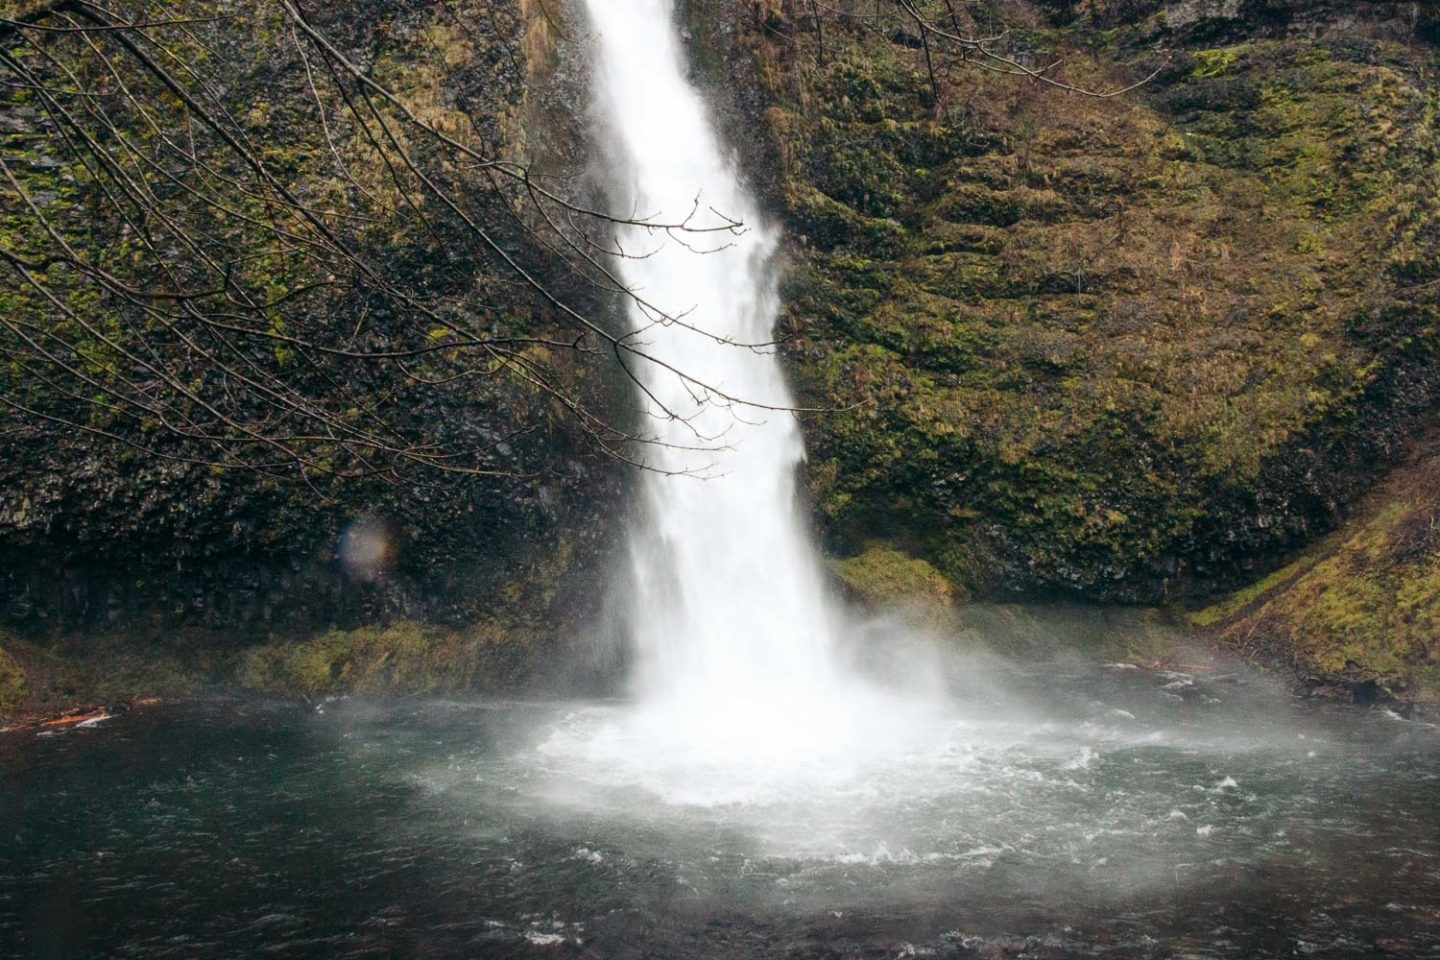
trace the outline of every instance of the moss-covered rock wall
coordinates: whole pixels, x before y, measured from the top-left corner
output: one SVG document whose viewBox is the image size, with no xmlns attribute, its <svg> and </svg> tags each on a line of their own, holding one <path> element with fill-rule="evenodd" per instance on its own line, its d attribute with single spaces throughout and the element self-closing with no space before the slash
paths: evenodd
<svg viewBox="0 0 1440 960">
<path fill-rule="evenodd" d="M 1378 687 L 1381 692 L 1431 699 L 1440 698 L 1440 451 L 1434 431 L 1413 446 L 1406 461 L 1363 499 L 1338 531 L 1309 547 L 1260 581 L 1192 614 L 1191 621 L 1252 658 L 1286 663 L 1313 686 L 1354 691 Z"/>
<path fill-rule="evenodd" d="M 434 386 L 405 362 L 383 363 L 340 386 L 306 381 L 307 367 L 280 346 L 245 360 L 263 376 L 324 398 L 348 390 L 353 417 L 377 408 L 389 423 L 464 451 L 485 450 L 484 470 L 471 474 L 416 469 L 334 483 L 320 470 L 276 472 L 219 469 L 204 448 L 167 435 L 159 424 L 107 415 L 103 404 L 75 405 L 78 427 L 20 411 L 67 412 L 63 398 L 6 328 L 0 421 L 0 618 L 31 640 L 124 634 L 141 644 L 206 631 L 222 646 L 307 635 L 317 629 L 405 617 L 452 624 L 504 617 L 508 622 L 553 624 L 582 616 L 598 591 L 574 586 L 592 579 L 615 530 L 602 504 L 619 496 L 620 472 L 587 441 L 571 413 L 520 379 L 456 378 L 454 385 Z M 193 47 L 225 63 L 223 100 L 294 194 L 313 204 L 338 204 L 353 215 L 355 248 L 429 297 L 474 303 L 466 322 L 495 333 L 543 339 L 558 327 L 554 313 L 534 291 L 518 291 L 481 262 L 454 255 L 461 247 L 431 210 L 435 231 L 396 231 L 378 211 L 419 202 L 399 195 L 385 158 L 353 128 L 318 128 L 307 78 L 323 64 L 303 59 L 293 28 L 274 6 L 194 0 Z M 557 40 L 565 12 L 526 1 L 440 4 L 357 0 L 316 6 L 314 25 L 423 121 L 543 173 L 569 173 L 583 165 L 586 150 L 575 85 L 584 78 Z M 121 276 L 132 266 L 133 233 L 100 202 L 103 185 L 68 152 L 51 117 L 31 94 L 0 92 L 0 156 L 52 223 L 101 253 Z M 543 269 L 546 254 L 523 229 L 523 215 L 469 190 L 464 199 L 516 258 Z M 361 347 L 386 342 L 403 322 L 358 283 L 323 321 L 375 332 Z M 19 329 L 61 329 L 67 321 L 7 268 L 0 306 Z M 337 552 L 355 526 L 384 536 L 384 576 L 348 574 Z M 117 332 L 145 323 L 51 269 L 52 285 Z M 0 241 L 9 252 L 27 255 L 39 231 L 36 218 L 7 187 Z M 611 387 L 593 373 L 535 346 L 529 358 L 547 363 L 577 396 L 603 399 Z M 224 243 L 249 243 L 243 214 L 206 216 L 204 203 L 171 207 Z M 148 131 L 134 113 L 131 175 L 161 196 L 168 185 L 142 152 L 170 130 Z M 100 346 L 80 344 L 74 363 L 92 372 L 103 402 L 105 378 L 119 375 Z M 563 270 L 545 276 L 563 296 L 592 307 L 596 296 Z M 277 297 L 306 279 L 274 277 Z M 167 123 L 171 102 L 156 103 L 155 123 Z M 215 83 L 213 63 L 200 62 L 196 73 Z M 72 42 L 62 34 L 41 35 L 40 45 Z M 30 12 L 34 4 L 10 4 L 3 13 Z"/>
<path fill-rule="evenodd" d="M 788 231 L 787 348 L 804 401 L 839 412 L 808 417 L 811 495 L 831 551 L 851 556 L 879 537 L 926 558 L 957 584 L 984 594 L 1071 594 L 1093 599 L 1165 601 L 1242 583 L 1333 525 L 1435 401 L 1436 320 L 1435 51 L 1412 4 L 1365 4 L 1364 16 L 1335 4 L 969 4 L 959 33 L 1008 26 L 1003 53 L 1032 68 L 1058 62 L 1057 80 L 1103 92 L 1155 75 L 1135 91 L 1103 100 L 978 68 L 933 37 L 929 57 L 912 25 L 860 15 L 819 16 L 802 4 L 737 5 L 718 18 L 713 2 L 689 22 L 748 52 L 769 138 L 750 158 L 774 161 L 760 180 Z M 946 23 L 954 10 L 937 1 L 921 10 Z"/>
<path fill-rule="evenodd" d="M 27 703 L 29 696 L 28 682 L 22 670 L 11 654 L 0 647 L 0 723 L 19 712 Z"/>
</svg>

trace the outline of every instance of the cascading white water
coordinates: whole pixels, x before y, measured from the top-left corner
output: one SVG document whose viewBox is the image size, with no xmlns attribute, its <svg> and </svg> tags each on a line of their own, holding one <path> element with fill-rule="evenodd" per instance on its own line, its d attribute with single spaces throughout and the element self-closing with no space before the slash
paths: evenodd
<svg viewBox="0 0 1440 960">
<path fill-rule="evenodd" d="M 805 454 L 793 415 L 752 406 L 732 407 L 699 386 L 654 363 L 635 362 L 661 446 L 647 451 L 648 462 L 661 471 L 644 477 L 645 511 L 631 547 L 637 595 L 632 629 L 641 659 L 639 683 L 645 698 L 672 698 L 706 715 L 725 714 L 742 695 L 751 705 L 822 692 L 833 680 L 831 625 L 818 568 L 795 510 L 794 471 Z M 723 154 L 698 93 L 687 82 L 667 0 L 589 0 L 597 31 L 599 95 L 605 124 L 619 145 L 612 171 L 622 200 L 656 221 L 683 221 L 699 205 L 691 226 L 714 224 L 723 216 L 744 223 L 743 233 L 693 234 L 675 237 L 632 226 L 619 237 L 626 251 L 651 255 L 617 263 L 624 281 L 648 303 L 683 322 L 657 325 L 637 304 L 630 310 L 645 350 L 696 381 L 744 401 L 782 410 L 793 404 L 773 349 L 745 347 L 771 340 L 778 302 L 770 259 L 777 243 Z"/>
<path fill-rule="evenodd" d="M 625 728 L 593 748 L 633 766 L 648 757 L 658 771 L 690 785 L 696 767 L 788 776 L 797 763 L 835 767 L 833 752 L 847 752 L 856 735 L 883 725 L 867 687 L 851 679 L 836 657 L 837 620 L 796 506 L 795 470 L 805 454 L 789 391 L 773 349 L 745 347 L 771 341 L 778 307 L 773 257 L 777 240 L 725 154 L 699 94 L 688 82 L 669 0 L 586 0 L 595 31 L 597 120 L 611 147 L 605 158 L 613 208 L 623 216 L 701 227 L 742 221 L 743 233 L 667 233 L 642 226 L 620 227 L 617 273 L 647 305 L 680 322 L 662 322 L 646 307 L 632 303 L 629 316 L 645 352 L 665 364 L 631 361 L 660 444 L 646 452 L 655 472 L 644 477 L 644 511 L 630 544 L 635 588 L 631 627 L 638 658 L 636 682 L 640 706 Z M 705 387 L 746 403 L 727 404 Z"/>
</svg>

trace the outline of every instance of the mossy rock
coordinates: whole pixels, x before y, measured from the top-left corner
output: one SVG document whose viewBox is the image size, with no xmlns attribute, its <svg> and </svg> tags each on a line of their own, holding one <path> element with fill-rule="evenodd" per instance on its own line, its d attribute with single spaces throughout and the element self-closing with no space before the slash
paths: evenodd
<svg viewBox="0 0 1440 960">
<path fill-rule="evenodd" d="M 1184 634 L 1159 610 L 1152 608 L 1098 606 L 1070 603 L 1053 604 L 973 603 L 959 610 L 956 620 L 956 636 L 963 645 L 988 648 L 1003 655 L 1025 661 L 1049 661 L 1077 656 L 1089 662 L 1130 661 L 1157 661 L 1174 657 L 1182 648 Z"/>
<path fill-rule="evenodd" d="M 951 621 L 957 596 L 952 584 L 929 563 L 888 545 L 879 542 L 870 544 L 864 552 L 856 556 L 831 562 L 834 571 L 856 598 L 870 608 L 900 610 L 931 625 L 945 625 Z"/>
<path fill-rule="evenodd" d="M 24 673 L 13 657 L 4 650 L 0 648 L 0 722 L 18 713 L 29 697 L 29 687 Z"/>
<path fill-rule="evenodd" d="M 331 630 L 300 643 L 274 643 L 250 649 L 241 655 L 235 674 L 236 682 L 249 689 L 284 694 L 321 695 L 349 693 L 378 694 L 432 694 L 465 692 L 508 678 L 529 647 L 526 633 L 489 624 L 456 630 L 403 621 L 383 626 L 367 626 L 352 630 Z"/>
<path fill-rule="evenodd" d="M 199 65 L 175 81 L 222 114 L 230 132 L 186 141 L 194 162 L 163 167 L 153 150 L 184 138 L 194 116 L 132 56 L 73 37 L 6 51 L 45 88 L 46 69 L 69 73 L 50 87 L 55 114 L 91 124 L 82 86 L 98 70 L 138 98 L 134 110 L 107 100 L 108 129 L 97 141 L 129 144 L 99 164 L 80 162 L 68 146 L 93 138 L 57 135 L 31 90 L 0 89 L 0 151 L 34 208 L 17 200 L 0 205 L 0 246 L 16 256 L 56 263 L 42 252 L 50 243 L 83 250 L 123 285 L 144 288 L 158 274 L 105 181 L 124 182 L 161 205 L 167 231 L 205 237 L 205 250 L 168 243 L 155 248 L 198 294 L 183 325 L 213 309 L 229 315 L 231 299 L 272 304 L 260 326 L 276 333 L 303 317 L 306 338 L 416 343 L 419 355 L 467 365 L 464 376 L 436 378 L 392 363 L 305 361 L 277 339 L 243 348 L 249 388 L 223 386 L 200 359 L 169 354 L 171 337 L 189 338 L 182 328 L 145 322 L 143 308 L 103 293 L 86 272 L 57 265 L 31 284 L 0 282 L 0 317 L 66 345 L 44 362 L 10 331 L 0 366 L 14 408 L 0 411 L 0 604 L 20 632 L 59 646 L 69 635 L 127 631 L 138 658 L 158 657 L 150 636 L 178 629 L 209 629 L 217 656 L 253 642 L 396 613 L 456 620 L 497 609 L 536 620 L 553 617 L 555 558 L 592 562 L 611 534 L 600 488 L 621 483 L 619 467 L 594 446 L 551 393 L 557 390 L 607 412 L 620 378 L 606 361 L 580 362 L 580 352 L 540 347 L 563 320 L 537 296 L 505 296 L 512 267 L 460 252 L 478 239 L 463 221 L 483 219 L 492 240 L 580 311 L 598 310 L 599 292 L 580 291 L 524 223 L 539 214 L 445 161 L 441 189 L 466 198 L 450 217 L 355 132 L 337 91 L 313 92 L 286 13 L 271 4 L 243 4 L 155 38 L 171 61 Z M 317 5 L 311 23 L 393 94 L 395 146 L 433 172 L 442 167 L 438 141 L 397 118 L 401 110 L 480 152 L 551 177 L 583 159 L 584 140 L 565 135 L 588 121 L 563 94 L 584 84 L 578 45 L 558 44 L 567 15 L 529 0 L 464 0 L 451 4 L 342 2 Z M 410 471 L 402 481 L 367 470 L 346 481 L 343 447 L 321 442 L 301 471 L 222 469 L 199 436 L 166 429 L 160 406 L 125 401 L 123 352 L 175 363 L 177 385 L 226 423 L 252 423 L 269 401 L 251 406 L 279 382 L 330 423 L 370 421 L 380 409 L 395 436 L 427 434 L 432 448 L 487 452 L 484 471 Z M 272 250 L 272 199 L 244 185 L 253 172 L 226 144 L 233 132 L 266 166 L 265 181 L 309 209 L 345 212 L 334 240 L 385 274 L 381 284 L 355 280 L 300 252 Z M 384 596 L 363 576 L 353 580 L 332 555 L 349 524 L 373 515 L 396 525 Z M 545 390 L 511 363 L 435 349 L 443 336 L 474 321 L 492 335 L 531 344 L 514 357 L 526 370 L 547 369 Z M 75 650 L 83 680 L 109 680 L 87 648 Z M 38 696 L 51 675 L 21 649 Z M 233 266 L 220 285 L 198 279 L 216 262 Z M 52 4 L 6 3 L 0 9 L 33 13 Z M 212 190 L 215 203 L 188 203 L 192 190 Z M 381 289 L 425 291 L 390 303 Z M 428 229 L 412 230 L 403 209 L 423 218 Z M 223 93 L 202 79 L 225 74 Z M 72 375 L 89 386 L 79 392 L 63 383 Z M 319 135 L 327 115 L 336 140 Z"/>
<path fill-rule="evenodd" d="M 754 36 L 792 250 L 782 325 L 801 403 L 834 412 L 806 419 L 811 493 L 831 553 L 853 555 L 872 537 L 901 542 L 978 595 L 1063 597 L 1154 604 L 1230 588 L 1331 529 L 1440 391 L 1440 296 L 1433 282 L 1440 249 L 1440 207 L 1423 187 L 1437 172 L 1435 50 L 1378 39 L 1343 45 L 1301 36 L 1274 38 L 1254 23 L 1237 22 L 1225 46 L 1185 33 L 1172 67 L 1129 96 L 1093 101 L 958 68 L 939 84 L 948 108 L 935 111 L 923 51 L 904 49 L 880 32 L 827 27 L 828 62 L 791 58 L 774 40 Z M 1066 64 L 1073 81 L 1151 72 L 1144 36 L 1084 46 L 1092 28 L 1078 23 L 1060 32 L 1038 27 L 1015 41 Z M 950 563 L 953 542 L 985 563 Z M 860 227 L 895 223 L 882 240 Z"/>
<path fill-rule="evenodd" d="M 6 650 L 0 650 L 0 718 L 6 714 L 7 690 L 14 688 L 7 680 L 6 662 L 24 665 L 18 670 L 24 689 L 21 699 L 28 711 L 45 714 L 101 704 L 117 704 L 141 697 L 181 698 L 196 695 L 209 685 L 228 658 L 220 649 L 222 641 L 212 636 L 167 633 L 161 638 L 122 633 L 94 636 L 73 635 L 46 643 L 0 634 Z"/>
<path fill-rule="evenodd" d="M 1191 623 L 1212 629 L 1222 640 L 1249 654 L 1287 661 L 1300 673 L 1350 682 L 1375 681 L 1392 692 L 1430 700 L 1440 698 L 1440 562 L 1440 451 L 1433 449 L 1437 439 L 1434 434 L 1425 442 L 1433 448 L 1399 469 L 1361 503 L 1354 517 L 1336 532 L 1281 569 L 1221 601 L 1191 615 Z"/>
</svg>

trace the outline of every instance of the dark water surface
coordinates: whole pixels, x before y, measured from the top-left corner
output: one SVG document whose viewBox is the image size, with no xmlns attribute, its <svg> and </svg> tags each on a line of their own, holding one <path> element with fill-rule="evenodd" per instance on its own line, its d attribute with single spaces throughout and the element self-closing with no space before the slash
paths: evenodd
<svg viewBox="0 0 1440 960">
<path fill-rule="evenodd" d="M 1206 679 L 1130 668 L 1081 668 L 1007 677 L 1005 694 L 936 720 L 935 733 L 891 763 L 728 802 L 677 801 L 545 750 L 556 737 L 607 723 L 619 705 L 415 702 L 384 706 L 343 701 L 317 706 L 250 701 L 174 706 L 131 713 L 85 730 L 0 735 L 0 957 L 664 957 L 1440 957 L 1440 742 L 1433 728 L 1385 713 L 1304 704 L 1239 678 Z"/>
</svg>

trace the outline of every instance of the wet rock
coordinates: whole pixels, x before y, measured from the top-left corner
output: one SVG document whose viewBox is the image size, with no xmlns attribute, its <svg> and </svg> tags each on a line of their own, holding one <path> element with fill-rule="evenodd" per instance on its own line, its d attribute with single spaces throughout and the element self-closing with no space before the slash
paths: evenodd
<svg viewBox="0 0 1440 960">
<path fill-rule="evenodd" d="M 29 688 L 25 675 L 14 658 L 3 649 L 0 649 L 0 722 L 16 714 L 29 698 Z"/>
<path fill-rule="evenodd" d="M 1303 677 L 1295 694 L 1304 699 L 1320 699 L 1346 702 L 1367 706 L 1396 703 L 1395 697 L 1377 678 L 1338 674 L 1314 674 Z"/>
</svg>

